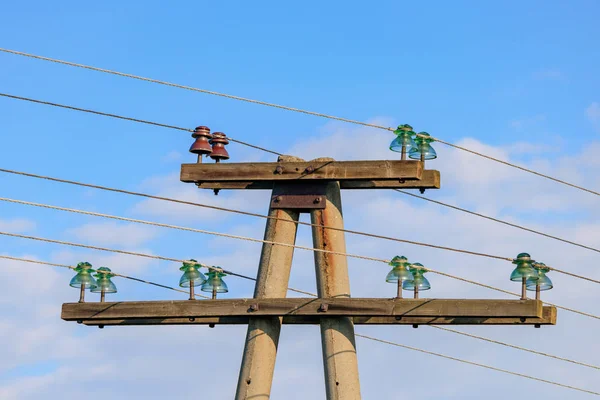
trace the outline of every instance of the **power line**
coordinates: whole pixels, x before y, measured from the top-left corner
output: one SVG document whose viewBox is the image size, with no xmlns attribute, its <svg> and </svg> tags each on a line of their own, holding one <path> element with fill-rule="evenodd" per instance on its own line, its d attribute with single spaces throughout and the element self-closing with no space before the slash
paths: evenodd
<svg viewBox="0 0 600 400">
<path fill-rule="evenodd" d="M 189 291 L 187 291 L 180 289 L 141 279 L 117 273 L 111 270 L 110 274 L 123 278 L 131 280 L 138 282 L 147 284 L 162 288 L 184 293 L 189 295 Z M 73 270 L 76 268 L 65 264 L 61 264 L 41 261 L 22 258 L 3 255 L 0 255 L 0 259 L 6 259 L 11 260 L 51 266 L 64 268 Z M 206 296 L 199 294 L 195 294 L 196 297 L 202 297 L 200 298 L 210 299 L 211 297 Z M 109 273 L 106 271 L 96 271 L 102 273 Z"/>
<path fill-rule="evenodd" d="M 87 109 L 24 97 L 12 95 L 0 92 L 0 96 L 42 104 L 78 111 L 130 121 L 184 131 L 193 132 L 191 129 L 134 118 Z M 425 200 L 490 220 L 556 240 L 600 253 L 600 249 L 595 248 L 525 227 L 455 206 L 434 200 L 398 189 L 393 189 L 404 194 Z M 185 202 L 186 203 L 215 209 L 266 218 L 279 218 L 235 210 L 228 210 L 218 207 L 205 205 L 201 205 L 197 203 Z M 229 137 L 229 140 L 246 146 L 277 155 L 283 155 L 283 154 L 258 146 Z M 330 228 L 350 233 L 374 237 L 389 240 L 394 240 L 396 239 L 378 235 L 370 234 L 336 228 Z M 314 226 L 317 224 L 285 220 L 289 222 Z M 168 200 L 165 198 L 159 198 L 162 200 Z M 158 198 L 154 197 L 147 195 L 147 197 Z M 170 202 L 175 199 L 169 199 Z M 128 193 L 133 195 L 133 192 Z M 138 193 L 137 195 L 143 195 Z"/>
<path fill-rule="evenodd" d="M 547 353 L 540 352 L 502 342 L 479 336 L 469 334 L 447 328 L 431 325 L 432 327 L 455 333 L 482 340 L 506 346 L 544 356 L 592 368 L 599 369 L 599 367 L 569 359 L 552 355 Z M 65 268 L 73 270 L 74 267 L 67 265 L 41 261 L 9 256 L 0 255 L 0 258 L 31 263 Z M 183 290 L 133 277 L 119 274 L 111 271 L 111 274 L 139 282 L 188 294 L 188 291 Z M 316 294 L 299 290 L 298 289 L 288 288 L 288 290 L 291 290 L 309 295 L 313 297 L 318 297 Z M 196 294 L 200 297 L 209 298 L 206 296 L 200 295 Z M 251 280 L 256 281 L 256 278 L 247 278 Z M 207 267 L 200 263 L 196 263 L 204 267 Z M 238 274 L 233 276 L 242 276 Z M 364 335 L 356 335 L 360 336 L 364 337 Z M 374 339 L 378 341 L 381 339 Z"/>
<path fill-rule="evenodd" d="M 387 264 L 389 260 L 378 258 L 346 253 L 323 249 L 319 249 L 287 243 L 277 242 L 218 232 L 180 226 L 149 221 L 135 219 L 93 212 L 82 210 L 61 207 L 12 199 L 4 198 L 0 197 L 0 201 L 3 201 L 32 206 L 69 212 L 123 221 L 179 230 L 205 234 L 233 239 L 248 241 L 257 243 L 261 243 L 295 248 L 310 251 L 315 251 L 329 254 L 340 255 L 360 259 L 385 263 Z"/>
<path fill-rule="evenodd" d="M 334 116 L 276 104 L 222 93 L 173 83 L 140 76 L 120 72 L 62 60 L 32 54 L 3 48 L 0 48 L 1 52 L 52 62 L 75 67 L 96 71 L 115 75 L 159 84 L 203 93 L 232 99 L 257 104 L 306 114 L 359 125 L 390 131 L 395 131 L 392 128 Z M 593 194 L 600 196 L 599 192 L 576 185 L 509 162 L 474 151 L 461 146 L 450 143 L 434 137 L 429 137 L 437 141 L 447 145 L 479 156 L 541 177 Z"/>
<path fill-rule="evenodd" d="M 263 239 L 258 239 L 198 229 L 142 220 L 123 217 L 100 213 L 76 209 L 62 207 L 26 201 L 0 197 L 0 201 L 63 211 L 106 218 L 111 219 L 148 225 L 212 235 L 225 237 L 229 238 L 269 244 L 273 244 L 305 250 L 312 251 L 317 251 L 330 254 L 335 254 L 360 259 L 381 262 L 388 264 L 389 260 L 378 258 L 347 253 L 334 252 L 329 250 L 319 249 L 292 244 L 268 241 Z M 474 255 L 480 255 L 510 261 L 514 259 L 504 257 L 496 256 L 464 250 L 458 249 L 402 239 L 394 238 L 393 240 L 401 242 L 447 250 Z M 600 284 L 598 280 L 551 267 L 547 267 L 554 271 L 585 280 Z"/>
<path fill-rule="evenodd" d="M 145 120 L 108 113 L 95 110 L 82 108 L 51 102 L 25 97 L 13 95 L 5 93 L 0 93 L 1 98 L 2 97 L 10 98 L 25 101 L 67 109 L 82 112 L 124 120 L 134 122 L 160 127 L 183 131 L 192 132 L 195 130 L 167 124 L 166 124 Z M 282 156 L 283 154 L 258 146 L 227 136 L 227 139 L 233 142 L 269 153 Z"/>
<path fill-rule="evenodd" d="M 492 290 L 503 293 L 521 298 L 520 294 L 499 288 L 489 285 L 467 279 L 435 270 L 432 270 L 428 268 L 423 268 L 426 270 L 433 273 L 468 283 L 472 284 Z M 543 301 L 544 304 L 556 307 L 556 308 L 560 309 L 592 318 L 600 320 L 600 316 L 584 312 L 570 308 L 545 301 Z"/>
<path fill-rule="evenodd" d="M 222 211 L 263 218 L 281 220 L 280 218 L 221 207 L 174 199 L 166 197 L 150 195 L 148 194 L 92 184 L 57 178 L 2 168 L 0 168 L 1 172 L 47 180 L 75 185 L 137 196 L 182 204 L 190 205 Z M 410 244 L 450 251 L 509 261 L 513 261 L 513 258 L 498 256 L 449 247 L 415 241 L 356 231 L 299 221 L 288 221 L 288 222 L 297 224 L 317 227 L 376 238 Z M 380 259 L 375 260 L 377 261 L 388 262 Z"/>
<path fill-rule="evenodd" d="M 439 326 L 431 325 L 431 327 L 445 331 L 488 342 L 516 349 L 551 358 L 571 363 L 590 368 L 600 370 L 598 366 L 577 361 L 569 359 L 538 351 L 533 350 L 526 348 L 487 338 L 481 336 L 475 335 L 449 328 Z"/>
<path fill-rule="evenodd" d="M 573 184 L 533 170 L 493 157 L 484 154 L 461 146 L 450 143 L 434 137 L 429 137 L 433 140 L 444 144 L 457 149 L 465 151 L 470 153 L 505 165 L 530 173 L 550 180 L 555 182 L 575 188 L 595 195 L 600 196 L 600 192 L 595 191 L 584 187 Z"/>
<path fill-rule="evenodd" d="M 0 96 L 21 100 L 73 110 L 130 121 L 178 130 L 193 132 L 191 129 L 160 123 L 128 117 L 87 109 L 40 100 L 3 93 L 0 93 Z M 441 202 L 434 200 L 398 189 L 393 189 L 399 192 L 418 198 L 425 200 L 487 219 L 510 226 L 540 235 L 594 251 L 600 252 L 600 250 L 595 248 L 571 241 L 505 221 Z M 229 137 L 228 139 L 246 146 L 277 155 L 283 154 L 274 151 Z M 271 218 L 277 218 L 250 213 L 245 213 L 240 211 L 230 210 L 226 210 L 257 216 Z M 391 239 L 378 235 L 366 235 L 380 238 Z M 343 230 L 349 233 L 365 234 L 361 232 L 352 232 L 348 230 Z M 301 224 L 314 225 L 314 224 L 300 222 Z M 331 228 L 335 230 L 340 228 Z"/>
<path fill-rule="evenodd" d="M 110 74 L 134 79 L 178 88 L 232 99 L 286 110 L 350 123 L 382 129 L 389 129 L 382 126 L 320 113 L 281 105 L 242 97 L 199 88 L 192 87 L 155 79 L 120 72 L 67 61 L 31 54 L 8 49 L 0 48 L 0 51 L 13 54 L 51 62 L 91 70 Z"/>
<path fill-rule="evenodd" d="M 147 258 L 159 260 L 186 263 L 190 263 L 190 260 L 185 260 L 160 256 L 128 251 L 124 250 L 112 249 L 96 246 L 69 242 L 46 238 L 43 238 L 32 236 L 6 232 L 0 232 L 0 235 L 44 242 L 64 245 L 108 252 L 112 252 L 122 254 Z M 215 269 L 223 272 L 228 275 L 234 276 L 249 280 L 256 280 L 254 278 L 234 272 L 218 267 L 211 267 L 201 263 L 196 262 L 196 264 L 209 269 Z M 288 288 L 288 290 L 300 293 L 307 294 L 307 292 L 292 288 Z"/>
<path fill-rule="evenodd" d="M 78 64 L 70 63 L 13 51 L 6 51 L 8 52 L 65 64 L 80 67 L 111 73 L 132 78 L 149 81 L 201 92 L 259 104 L 305 113 L 357 124 L 391 130 L 392 129 L 360 122 L 297 109 L 259 101 L 204 90 L 182 86 L 135 76 Z M 496 368 L 430 352 L 406 346 L 400 345 L 399 346 L 455 360 L 503 372 L 560 386 L 593 394 L 600 395 L 600 393 L 593 392 L 554 382 L 541 379 Z M 443 143 L 484 157 L 492 160 L 497 161 L 552 180 L 598 195 L 600 195 L 600 193 L 596 192 L 535 172 L 485 155 L 438 140 Z M 362 335 L 357 335 L 365 338 L 382 342 L 384 341 Z M 587 278 L 583 278 L 599 283 L 600 282 Z M 571 274 L 573 277 L 578 275 Z M 258 148 L 258 147 L 250 145 L 252 147 Z M 559 272 L 562 271 L 554 269 Z"/>
<path fill-rule="evenodd" d="M 422 196 L 398 189 L 392 189 L 398 192 L 417 198 L 450 208 L 486 219 L 529 232 L 566 243 L 600 253 L 600 249 L 592 247 L 575 242 L 539 231 L 499 219 L 456 206 L 452 205 L 423 196 Z"/>
<path fill-rule="evenodd" d="M 355 336 L 374 341 L 411 350 L 448 359 L 451 360 L 492 370 L 537 381 L 578 391 L 600 396 L 600 393 L 552 381 L 524 374 L 479 363 L 458 358 L 435 352 L 429 351 L 414 347 L 373 337 L 360 334 L 356 334 Z"/>
<path fill-rule="evenodd" d="M 233 209 L 200 203 L 182 200 L 161 196 L 152 195 L 144 193 L 81 182 L 19 171 L 4 168 L 0 168 L 0 172 L 46 180 L 78 186 L 91 188 L 118 193 L 137 196 L 152 199 L 180 204 L 195 206 L 210 209 L 266 219 L 278 220 L 296 224 L 327 229 L 379 239 L 429 247 L 438 249 L 451 251 L 492 258 L 507 261 L 511 261 L 514 259 L 507 257 L 499 256 L 442 246 L 424 243 L 364 232 L 340 228 L 300 221 L 292 221 L 272 216 Z"/>
<path fill-rule="evenodd" d="M 52 239 L 20 234 L 5 232 L 0 231 L 0 235 L 20 238 L 63 245 L 116 253 L 166 261 L 181 262 L 185 262 L 189 263 L 189 260 L 183 260 L 161 256 L 123 250 L 112 249 L 101 247 Z M 464 282 L 508 294 L 514 296 L 520 297 L 519 294 L 467 279 L 424 267 L 419 268 L 421 269 Z M 211 269 L 217 269 L 227 274 L 250 280 L 254 280 L 254 278 L 220 268 L 210 267 L 200 263 L 195 263 L 201 266 Z M 597 319 L 600 319 L 600 316 L 598 316 L 561 306 L 547 302 L 543 303 L 575 313 Z M 288 290 L 311 295 L 310 293 L 297 290 L 289 287 Z M 280 245 L 287 245 L 282 243 L 273 242 L 273 244 Z M 382 259 L 372 259 L 375 261 L 386 261 Z M 348 255 L 344 253 L 338 253 L 341 255 Z M 319 249 L 314 250 L 319 251 Z"/>
</svg>

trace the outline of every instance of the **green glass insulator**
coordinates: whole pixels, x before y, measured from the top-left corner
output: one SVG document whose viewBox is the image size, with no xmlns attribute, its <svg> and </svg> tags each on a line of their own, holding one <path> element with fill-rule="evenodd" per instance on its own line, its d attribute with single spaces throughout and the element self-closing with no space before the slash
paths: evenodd
<svg viewBox="0 0 600 400">
<path fill-rule="evenodd" d="M 96 288 L 91 289 L 91 292 L 98 293 L 103 291 L 106 293 L 116 293 L 117 291 L 116 285 L 112 282 L 111 278 L 116 275 L 111 273 L 110 268 L 105 267 L 101 267 L 97 269 L 97 273 L 95 274 L 97 286 Z"/>
<path fill-rule="evenodd" d="M 223 273 L 215 270 L 210 270 L 207 275 L 207 278 L 203 285 L 202 284 L 201 290 L 205 292 L 213 292 L 214 289 L 218 293 L 228 293 L 228 288 L 226 284 L 221 278 L 227 275 Z"/>
<path fill-rule="evenodd" d="M 180 287 L 189 287 L 191 281 L 193 286 L 200 286 L 206 282 L 206 276 L 199 271 L 199 266 L 196 260 L 191 259 L 189 262 L 184 262 L 180 270 L 184 271 L 184 272 L 180 279 L 179 283 Z"/>
<path fill-rule="evenodd" d="M 426 272 L 423 268 L 425 267 L 419 263 L 411 264 L 410 271 L 413 276 L 413 281 L 405 281 L 403 284 L 403 290 L 414 290 L 416 285 L 418 287 L 419 291 L 423 290 L 427 290 L 431 289 L 430 282 L 422 275 Z"/>
<path fill-rule="evenodd" d="M 534 259 L 533 261 L 528 253 L 520 253 L 517 257 L 512 263 L 518 265 L 512 272 L 510 276 L 510 280 L 513 281 L 521 282 L 523 278 L 525 278 L 532 281 L 538 279 L 538 273 L 533 267 Z"/>
<path fill-rule="evenodd" d="M 546 274 L 551 270 L 543 263 L 533 263 L 533 268 L 537 271 L 538 277 L 537 279 L 527 279 L 526 286 L 527 290 L 536 290 L 536 288 L 539 284 L 540 291 L 549 290 L 553 288 L 553 284 L 549 277 Z"/>
<path fill-rule="evenodd" d="M 86 289 L 91 289 L 97 287 L 97 283 L 92 274 L 94 271 L 91 264 L 87 262 L 79 262 L 74 270 L 78 273 L 71 280 L 69 284 L 72 287 L 80 289 L 82 286 Z"/>
</svg>

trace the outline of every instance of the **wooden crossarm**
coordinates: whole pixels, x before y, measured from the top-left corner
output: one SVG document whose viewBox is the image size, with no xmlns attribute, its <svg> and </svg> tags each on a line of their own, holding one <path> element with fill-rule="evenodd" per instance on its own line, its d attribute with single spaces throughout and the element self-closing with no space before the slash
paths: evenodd
<svg viewBox="0 0 600 400">
<path fill-rule="evenodd" d="M 344 298 L 276 298 L 270 299 L 185 300 L 181 301 L 140 301 L 105 303 L 63 303 L 62 318 L 69 321 L 86 320 L 128 319 L 230 317 L 302 316 L 311 317 L 343 316 L 366 317 L 392 317 L 457 318 L 542 318 L 542 302 L 534 300 L 481 300 L 459 299 L 388 299 Z"/>
</svg>

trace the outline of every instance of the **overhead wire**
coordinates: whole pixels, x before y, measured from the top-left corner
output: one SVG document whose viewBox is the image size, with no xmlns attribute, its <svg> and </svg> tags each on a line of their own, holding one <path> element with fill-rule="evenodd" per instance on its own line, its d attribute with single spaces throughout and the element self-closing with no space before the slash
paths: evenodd
<svg viewBox="0 0 600 400">
<path fill-rule="evenodd" d="M 596 369 L 600 369 L 596 366 L 561 357 L 556 356 L 546 353 L 540 352 L 522 347 L 513 345 L 479 336 L 467 334 L 462 332 L 436 326 L 432 325 L 432 327 L 490 342 L 506 346 L 544 356 Z M 31 263 L 60 267 L 71 269 L 76 269 L 68 265 L 28 259 L 10 256 L 0 255 L 0 258 Z M 133 277 L 110 272 L 113 275 L 122 277 L 136 281 L 188 294 L 188 291 L 183 290 Z M 356 334 L 356 336 L 384 343 L 387 341 L 380 339 L 360 334 Z M 425 352 L 428 354 L 437 355 L 437 354 L 405 345 L 393 344 L 413 350 Z M 530 379 L 538 380 L 537 378 L 504 370 L 499 371 L 511 374 L 515 374 L 522 377 Z M 557 385 L 578 390 L 580 389 L 557 383 L 551 381 L 539 380 L 546 383 L 557 384 Z M 466 361 L 466 363 L 486 368 L 497 369 L 483 364 L 479 364 Z M 295 289 L 296 291 L 317 297 L 315 293 L 306 292 Z M 445 357 L 457 361 L 461 360 L 450 357 Z M 196 296 L 207 298 L 208 296 L 198 295 Z M 205 267 L 202 263 L 196 263 Z M 255 277 L 250 279 L 256 281 Z M 294 290 L 292 287 L 287 290 Z"/>
<path fill-rule="evenodd" d="M 449 328 L 433 325 L 429 325 L 433 328 L 437 329 L 480 340 L 504 346 L 546 357 L 555 359 L 571 363 L 585 367 L 600 370 L 600 367 L 595 365 L 581 362 L 562 357 L 557 356 L 547 353 L 534 350 L 511 344 L 472 334 Z"/>
<path fill-rule="evenodd" d="M 328 254 L 339 255 L 365 260 L 387 263 L 390 261 L 385 259 L 342 252 L 297 245 L 289 243 L 277 242 L 263 239 L 259 239 L 237 235 L 194 228 L 180 226 L 156 222 L 123 217 L 100 213 L 76 209 L 55 206 L 5 198 L 0 197 L 0 201 L 3 201 L 32 206 L 69 212 L 111 219 L 160 227 L 204 234 L 227 238 L 281 246 L 294 248 L 303 250 L 320 252 Z M 1 234 L 7 234 L 5 231 Z"/>
<path fill-rule="evenodd" d="M 320 113 L 282 105 L 242 97 L 209 90 L 203 89 L 140 76 L 92 66 L 88 65 L 61 60 L 32 54 L 3 48 L 0 48 L 1 52 L 9 53 L 32 58 L 85 69 L 91 70 L 134 79 L 158 84 L 222 97 L 240 101 L 262 105 L 281 109 L 325 118 L 370 127 L 385 129 L 389 129 L 382 126 Z"/>
<path fill-rule="evenodd" d="M 434 203 L 460 211 L 509 226 L 559 241 L 600 253 L 600 249 L 589 246 L 562 238 L 506 221 L 445 203 L 411 193 L 400 189 L 392 189 L 398 192 Z M 186 128 L 150 121 L 103 112 L 50 102 L 4 93 L 0 93 L 0 96 L 68 109 L 135 122 L 184 131 L 193 132 L 193 130 Z M 281 153 L 277 152 L 229 137 L 229 140 L 246 146 L 277 155 L 284 155 Z M 253 213 L 249 213 L 236 210 L 225 210 L 221 208 L 213 206 L 201 205 L 201 206 L 249 215 L 270 218 L 276 218 Z M 358 232 L 353 232 L 349 230 L 345 232 L 364 235 L 366 233 Z M 384 239 L 390 239 L 379 235 L 373 235 L 368 235 Z M 300 224 L 315 225 L 310 223 L 296 222 Z M 188 204 L 200 205 L 196 203 L 185 202 Z M 159 198 L 162 200 L 168 200 L 165 198 Z M 134 194 L 132 191 L 127 193 Z"/>
<path fill-rule="evenodd" d="M 30 57 L 42 59 L 49 61 L 59 62 L 64 64 L 96 70 L 98 71 L 111 73 L 136 79 L 140 79 L 156 83 L 166 84 L 172 86 L 230 98 L 284 109 L 323 117 L 382 129 L 392 130 L 394 129 L 361 122 L 298 109 L 278 105 L 219 93 L 205 90 L 178 85 L 146 78 L 138 77 L 133 75 L 120 73 L 113 71 L 96 68 L 47 58 L 14 51 L 7 51 L 15 54 L 26 55 Z M 472 153 L 479 156 L 517 168 L 522 170 L 593 194 L 600 195 L 600 193 L 554 178 L 544 174 L 503 161 L 469 149 L 446 142 L 437 138 L 433 138 L 438 142 Z M 193 130 L 131 118 L 68 106 L 10 95 L 0 94 L 6 97 L 11 97 L 17 99 L 30 101 L 86 112 L 123 119 L 169 128 L 189 131 Z M 426 353 L 436 355 L 471 364 L 493 369 L 499 371 L 542 381 L 548 383 L 564 387 L 599 395 L 597 393 L 529 376 L 508 371 L 446 356 L 429 352 Z M 600 250 L 540 232 L 489 217 L 482 216 L 489 219 L 551 238 L 599 252 Z M 147 283 L 165 288 L 187 293 L 188 292 L 163 285 L 153 283 L 114 273 L 114 275 Z M 270 150 L 239 141 L 230 137 L 229 140 L 274 154 L 280 155 L 282 154 Z M 599 283 L 599 281 L 591 279 L 552 268 L 553 270 L 584 279 Z M 450 207 L 454 208 L 477 215 L 480 214 L 448 205 Z M 482 340 L 492 341 L 491 340 L 473 335 L 465 334 Z M 361 335 L 356 335 L 365 338 L 385 342 L 381 340 Z M 464 333 L 445 328 L 439 328 L 441 329 L 454 332 L 460 334 Z M 419 351 L 424 351 L 422 350 L 402 345 L 399 346 Z M 574 362 L 571 360 L 566 360 L 562 358 L 550 355 L 550 357 L 557 358 L 565 361 Z M 574 363 L 586 366 L 590 366 L 589 364 L 576 362 Z M 512 347 L 518 348 L 522 350 L 531 351 L 520 347 L 508 345 Z M 533 351 L 534 353 L 548 356 L 547 354 Z M 405 192 L 404 193 L 417 197 L 422 197 Z M 3 255 L 1 258 L 10 258 Z M 59 264 L 48 264 L 57 266 Z M 593 369 L 599 367 L 591 366 Z M 6 49 L 0 49 L 2 52 Z M 34 262 L 32 259 L 28 262 Z M 399 345 L 393 343 L 388 344 Z M 206 296 L 198 295 L 202 297 Z M 232 274 L 238 276 L 237 274 Z"/>
<path fill-rule="evenodd" d="M 146 284 L 187 294 L 189 295 L 189 291 L 187 291 L 169 286 L 122 274 L 112 271 L 109 272 L 107 271 L 98 270 L 95 272 L 108 274 Z M 62 264 L 42 261 L 10 256 L 4 255 L 0 255 L 0 259 L 4 259 L 23 262 L 45 265 L 64 268 L 74 270 L 76 268 L 66 264 Z M 210 297 L 199 294 L 195 294 L 196 297 L 202 297 L 200 298 L 210 299 Z"/>
<path fill-rule="evenodd" d="M 167 257 L 123 250 L 113 249 L 53 239 L 0 231 L 0 235 L 25 239 L 69 246 L 116 253 L 166 261 L 181 262 L 191 262 L 188 260 L 183 260 Z M 505 293 L 514 296 L 520 297 L 519 294 L 478 282 L 446 273 L 426 267 L 414 267 L 416 268 L 443 276 L 489 289 Z M 294 246 L 284 243 L 264 241 L 269 244 L 278 245 L 289 247 L 296 247 L 304 250 L 317 251 L 341 255 L 351 256 L 347 253 L 327 251 L 322 249 L 315 249 L 302 246 Z M 572 309 L 544 301 L 544 303 L 568 311 L 600 320 L 600 316 L 595 315 Z M 241 277 L 250 280 L 254 280 L 254 278 L 223 269 L 219 267 L 212 267 L 201 263 L 195 262 L 199 265 L 211 269 L 216 269 L 230 275 Z M 357 257 L 387 263 L 387 260 L 362 256 Z M 306 294 L 307 292 L 298 291 L 297 289 L 287 288 L 290 290 Z M 234 237 L 241 240 L 250 239 L 244 237 Z"/>
<path fill-rule="evenodd" d="M 192 129 L 185 128 L 134 118 L 87 109 L 18 96 L 8 94 L 4 93 L 0 93 L 1 96 L 69 109 L 136 122 L 162 127 L 192 132 Z M 561 238 L 505 221 L 490 217 L 485 215 L 437 201 L 421 196 L 397 189 L 393 189 L 399 192 L 461 211 L 520 229 L 580 247 L 599 252 L 600 250 L 595 248 Z M 48 177 L 43 178 L 57 181 L 119 192 L 163 200 L 176 201 L 173 199 L 168 199 L 164 197 L 154 196 L 122 190 L 108 188 L 95 185 L 88 185 L 80 183 Z M 258 214 L 245 212 L 237 210 L 225 209 L 221 207 L 202 205 L 197 203 L 178 201 L 178 202 L 238 213 L 248 215 L 266 218 L 278 218 Z M 340 228 L 326 227 L 328 229 L 340 230 L 349 233 L 373 237 L 381 239 L 398 241 L 398 239 L 385 236 L 349 230 Z M 254 148 L 277 155 L 283 155 L 277 152 L 229 137 L 229 140 Z M 550 267 L 557 272 L 598 283 L 599 281 Z M 500 257 L 474 252 L 467 253 L 480 256 L 485 256 L 493 258 L 511 260 L 510 258 Z M 429 245 L 431 247 L 452 251 L 457 250 L 452 248 L 443 246 Z M 288 221 L 293 223 L 317 226 L 317 224 L 295 221 Z M 20 174 L 33 177 L 42 177 L 34 174 L 20 173 Z M 2 172 L 17 173 L 16 171 L 1 169 Z M 413 243 L 409 241 L 402 242 L 420 245 L 424 244 Z M 460 252 L 468 252 L 464 250 Z"/>
<path fill-rule="evenodd" d="M 525 378 L 545 383 L 595 395 L 600 396 L 600 393 L 589 390 L 576 387 L 537 377 L 487 365 L 443 354 L 418 348 L 395 342 L 385 340 L 362 334 L 355 334 L 355 336 L 370 340 L 419 352 L 467 364 L 484 368 L 491 370 Z"/>
<path fill-rule="evenodd" d="M 123 250 L 106 248 L 102 247 L 64 241 L 54 239 L 37 237 L 33 236 L 7 232 L 0 232 L 0 235 L 25 239 L 44 242 L 69 246 L 101 251 L 141 257 L 159 260 L 186 263 L 190 263 L 190 260 L 185 260 L 174 258 L 148 254 Z M 193 263 L 209 269 L 221 271 L 228 275 L 234 276 L 249 280 L 255 280 L 255 278 L 224 269 L 220 267 L 209 266 L 198 262 Z M 297 289 L 287 288 L 291 291 L 294 291 L 300 293 L 306 294 L 308 293 Z"/>
<path fill-rule="evenodd" d="M 486 219 L 509 226 L 529 232 L 552 239 L 600 253 L 600 249 L 552 235 L 520 225 L 486 215 L 463 208 L 439 201 L 423 196 L 412 193 L 399 189 L 392 189 L 398 192 L 412 197 L 417 198 L 433 203 L 459 211 L 463 212 Z"/>
<path fill-rule="evenodd" d="M 57 206 L 7 198 L 0 197 L 0 201 L 51 209 L 118 220 L 167 228 L 187 231 L 250 241 L 270 244 L 274 244 L 306 250 L 323 252 L 324 253 L 342 255 L 353 258 L 382 262 L 387 264 L 390 260 L 347 253 L 341 253 L 323 249 L 316 249 L 312 247 L 299 246 L 294 244 L 273 242 L 262 239 L 251 238 L 199 229 L 129 218 L 100 213 Z M 399 242 L 445 250 L 467 254 L 488 257 L 513 262 L 513 258 L 498 256 L 466 250 L 404 239 L 394 238 L 371 234 L 359 233 L 367 236 L 391 240 Z M 595 279 L 549 266 L 546 266 L 551 270 L 577 278 L 600 284 L 600 280 Z M 339 228 L 334 229 L 347 232 L 347 230 Z M 309 224 L 328 228 L 330 227 L 313 224 Z M 9 171 L 0 168 L 0 172 Z M 349 231 L 354 233 L 357 231 Z"/>
<path fill-rule="evenodd" d="M 146 120 L 130 117 L 89 109 L 51 102 L 20 96 L 18 96 L 0 92 L 0 97 L 4 97 L 46 105 L 82 112 L 133 122 L 160 127 L 189 132 L 194 132 L 194 130 L 187 128 Z M 227 139 L 233 142 L 269 153 L 281 156 L 284 154 L 239 140 L 227 135 Z"/>
<path fill-rule="evenodd" d="M 600 192 L 595 191 L 551 176 L 546 174 L 541 173 L 518 165 L 510 162 L 499 159 L 458 145 L 445 141 L 433 136 L 427 137 L 435 141 L 446 145 L 478 156 L 483 158 L 503 164 L 535 175 L 558 183 L 590 193 L 595 195 L 600 196 Z"/>
<path fill-rule="evenodd" d="M 316 227 L 375 238 L 422 246 L 444 250 L 468 254 L 496 259 L 512 262 L 513 258 L 498 256 L 466 250 L 403 239 L 395 238 L 387 236 L 363 232 L 323 225 L 300 221 L 292 221 L 265 215 L 216 206 L 153 195 L 121 189 L 112 188 L 104 186 L 84 183 L 80 182 L 36 174 L 13 170 L 4 168 L 0 168 L 0 172 L 63 183 L 79 186 L 132 195 L 181 204 L 191 205 L 216 210 L 230 212 L 250 216 L 276 220 L 280 220 L 301 225 Z"/>
<path fill-rule="evenodd" d="M 139 80 L 178 88 L 222 97 L 245 102 L 292 111 L 325 118 L 389 131 L 394 131 L 393 128 L 384 126 L 335 116 L 267 102 L 223 93 L 169 82 L 111 70 L 92 66 L 33 54 L 4 48 L 0 48 L 0 52 L 8 53 L 12 54 L 51 62 L 95 71 Z M 539 172 L 493 157 L 484 154 L 443 140 L 436 137 L 430 136 L 431 139 L 457 149 L 462 150 L 481 157 L 548 179 L 557 183 L 563 184 L 589 193 L 600 196 L 599 192 L 561 180 Z"/>
<path fill-rule="evenodd" d="M 0 96 L 21 100 L 68 109 L 135 122 L 184 131 L 193 132 L 192 129 L 145 120 L 108 113 L 61 104 L 4 93 L 0 93 Z M 394 190 L 407 195 L 425 200 L 457 210 L 523 230 L 549 238 L 600 253 L 600 249 L 589 246 L 535 230 L 519 225 L 488 216 L 462 208 L 414 194 L 398 189 Z M 229 140 L 246 146 L 277 155 L 284 155 L 281 153 L 277 152 L 258 146 L 229 137 Z M 266 218 L 278 218 L 235 210 L 228 210 L 215 206 L 201 205 L 197 203 L 185 202 L 187 204 L 191 204 L 243 214 Z M 329 229 L 337 229 L 350 233 L 374 237 L 381 239 L 394 240 L 394 238 L 337 228 L 332 227 Z M 288 221 L 300 224 L 315 226 L 317 224 L 295 221 Z M 120 191 L 129 194 L 144 195 L 143 194 L 126 191 Z M 169 199 L 162 197 L 161 200 L 167 200 L 172 201 L 175 199 Z M 106 188 L 95 186 L 91 186 L 93 187 L 111 190 Z M 157 196 L 144 196 L 154 198 L 160 198 Z M 11 172 L 5 169 L 4 172 Z M 62 182 L 71 183 L 75 183 L 66 181 Z M 44 179 L 51 179 L 47 177 Z"/>
</svg>

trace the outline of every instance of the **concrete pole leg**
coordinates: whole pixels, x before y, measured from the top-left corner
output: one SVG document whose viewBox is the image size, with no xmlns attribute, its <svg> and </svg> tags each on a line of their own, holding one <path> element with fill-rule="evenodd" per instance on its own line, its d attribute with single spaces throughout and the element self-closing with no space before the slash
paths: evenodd
<svg viewBox="0 0 600 400">
<path fill-rule="evenodd" d="M 270 394 L 275 364 L 278 343 L 281 327 L 281 320 L 278 316 L 267 318 L 252 318 L 249 323 L 235 400 L 265 400 L 270 398 Z M 254 296 L 256 298 L 282 298 L 286 296 L 292 262 L 294 248 L 269 244 L 264 244 L 262 250 Z M 294 244 L 296 238 L 297 224 L 288 221 L 298 221 L 299 213 L 294 211 L 270 209 L 269 215 L 283 220 L 267 219 L 264 240 Z"/>
<path fill-rule="evenodd" d="M 332 400 L 361 400 L 360 388 L 353 322 L 350 317 L 333 317 L 331 318 L 321 318 L 321 335 L 327 399 Z M 318 293 L 320 297 L 350 297 L 349 279 L 346 256 L 336 255 L 320 252 L 315 252 L 315 259 Z M 326 193 L 327 201 L 325 210 L 311 210 L 311 222 L 315 224 L 343 228 L 343 222 L 339 182 L 332 182 L 327 184 L 327 189 Z M 314 247 L 339 252 L 346 252 L 344 232 L 312 227 Z"/>
</svg>

